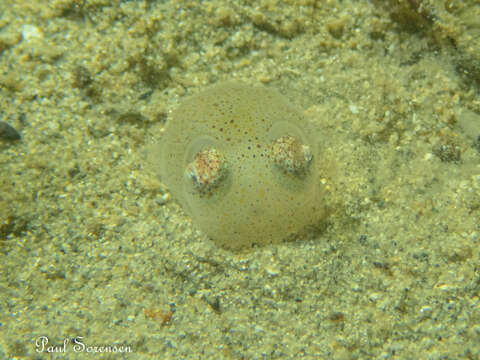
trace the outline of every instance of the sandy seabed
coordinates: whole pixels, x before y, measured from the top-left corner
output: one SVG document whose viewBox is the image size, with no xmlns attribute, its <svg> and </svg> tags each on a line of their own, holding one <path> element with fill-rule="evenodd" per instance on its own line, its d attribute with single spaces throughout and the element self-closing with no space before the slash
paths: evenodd
<svg viewBox="0 0 480 360">
<path fill-rule="evenodd" d="M 480 8 L 477 1 L 354 0 L 176 1 L 62 0 L 40 1 L 4 0 L 0 2 L 0 119 L 20 132 L 21 140 L 9 139 L 0 132 L 0 358 L 17 359 L 299 359 L 480 359 L 480 95 Z M 169 113 L 187 96 L 225 79 L 274 87 L 303 109 L 324 154 L 325 172 L 319 180 L 330 215 L 322 231 L 312 238 L 236 252 L 223 249 L 198 230 L 144 160 L 150 144 L 160 141 Z"/>
</svg>

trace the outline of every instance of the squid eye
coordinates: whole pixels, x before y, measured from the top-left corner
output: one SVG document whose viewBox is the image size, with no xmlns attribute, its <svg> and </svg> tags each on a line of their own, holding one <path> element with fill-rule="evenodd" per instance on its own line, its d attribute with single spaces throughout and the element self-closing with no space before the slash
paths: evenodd
<svg viewBox="0 0 480 360">
<path fill-rule="evenodd" d="M 293 136 L 288 135 L 286 136 L 282 136 L 278 138 L 271 144 L 270 151 L 270 158 L 276 166 L 286 173 L 293 175 L 305 175 L 308 169 L 313 157 L 309 146 L 301 143 L 299 139 Z"/>
<path fill-rule="evenodd" d="M 226 177 L 228 170 L 227 162 L 224 155 L 216 149 L 212 147 L 197 152 L 192 162 L 188 164 L 185 170 L 185 176 L 192 183 L 194 187 L 200 194 L 209 196 L 219 185 Z"/>
</svg>

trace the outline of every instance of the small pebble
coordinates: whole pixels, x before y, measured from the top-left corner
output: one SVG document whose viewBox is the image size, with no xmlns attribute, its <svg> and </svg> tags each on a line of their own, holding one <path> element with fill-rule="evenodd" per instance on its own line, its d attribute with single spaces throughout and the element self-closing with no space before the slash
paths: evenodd
<svg viewBox="0 0 480 360">
<path fill-rule="evenodd" d="M 10 141 L 14 141 L 22 139 L 18 131 L 14 128 L 5 122 L 0 121 L 0 140 Z"/>
<path fill-rule="evenodd" d="M 168 201 L 170 198 L 170 197 L 169 193 L 166 193 L 164 194 L 156 200 L 159 205 L 165 205 Z"/>
</svg>

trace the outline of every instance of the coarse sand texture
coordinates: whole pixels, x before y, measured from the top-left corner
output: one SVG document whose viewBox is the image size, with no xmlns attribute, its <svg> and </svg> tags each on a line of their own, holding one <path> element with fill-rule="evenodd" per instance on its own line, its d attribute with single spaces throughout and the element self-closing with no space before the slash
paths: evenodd
<svg viewBox="0 0 480 360">
<path fill-rule="evenodd" d="M 309 132 L 305 118 L 276 91 L 262 86 L 252 86 L 235 82 L 228 82 L 211 87 L 196 95 L 189 97 L 169 116 L 166 131 L 151 155 L 161 179 L 169 188 L 173 196 L 183 207 L 198 227 L 218 244 L 229 249 L 250 248 L 254 246 L 280 242 L 315 228 L 326 215 L 320 180 L 321 157 L 318 145 Z"/>
</svg>

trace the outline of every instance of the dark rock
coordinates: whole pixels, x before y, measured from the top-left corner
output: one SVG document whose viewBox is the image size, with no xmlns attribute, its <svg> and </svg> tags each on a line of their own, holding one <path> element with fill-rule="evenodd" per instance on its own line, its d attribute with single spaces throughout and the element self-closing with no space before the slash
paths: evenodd
<svg viewBox="0 0 480 360">
<path fill-rule="evenodd" d="M 22 139 L 18 131 L 7 123 L 5 122 L 0 121 L 0 140 L 9 141 L 14 141 Z"/>
</svg>

